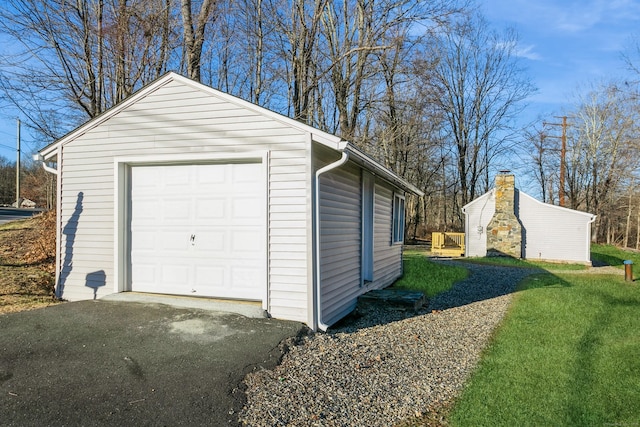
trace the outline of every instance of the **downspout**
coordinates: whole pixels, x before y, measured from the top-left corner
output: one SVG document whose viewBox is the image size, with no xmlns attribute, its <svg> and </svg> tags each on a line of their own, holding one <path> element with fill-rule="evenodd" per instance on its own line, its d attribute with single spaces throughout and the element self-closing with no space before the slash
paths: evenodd
<svg viewBox="0 0 640 427">
<path fill-rule="evenodd" d="M 587 238 L 587 252 L 586 257 L 589 263 L 592 265 L 590 250 L 592 238 L 592 225 L 595 221 L 597 217 L 597 215 L 592 215 L 592 217 L 588 222 L 589 228 L 589 232 Z"/>
<path fill-rule="evenodd" d="M 63 297 L 57 293 L 60 291 L 58 287 L 61 270 L 60 260 L 61 240 L 61 182 L 59 169 L 51 167 L 46 164 L 46 159 L 39 153 L 33 156 L 33 160 L 42 162 L 43 169 L 47 172 L 57 176 L 56 183 L 56 202 L 55 206 L 56 212 L 56 252 L 55 275 L 55 279 L 54 288 L 56 297 L 61 298 Z M 57 164 L 60 165 L 61 153 L 61 147 L 58 146 L 56 150 Z"/>
<path fill-rule="evenodd" d="M 42 165 L 44 169 L 44 170 L 52 174 L 57 175 L 58 175 L 58 170 L 47 165 L 43 160 Z"/>
<path fill-rule="evenodd" d="M 465 216 L 465 230 L 464 237 L 465 251 L 464 256 L 468 258 L 468 253 L 467 253 L 469 245 L 469 238 L 468 240 L 469 232 L 469 217 L 467 216 L 466 207 L 462 207 L 461 211 Z"/>
<path fill-rule="evenodd" d="M 320 252 L 320 202 L 319 179 L 321 175 L 335 168 L 337 168 L 345 164 L 349 158 L 349 154 L 347 151 L 343 151 L 340 159 L 316 171 L 314 184 L 315 188 L 315 225 L 314 229 L 315 239 L 315 255 L 314 260 L 316 277 L 315 278 L 316 309 L 315 324 L 316 328 L 325 331 L 328 329 L 329 325 L 322 322 L 321 299 L 321 291 Z"/>
</svg>

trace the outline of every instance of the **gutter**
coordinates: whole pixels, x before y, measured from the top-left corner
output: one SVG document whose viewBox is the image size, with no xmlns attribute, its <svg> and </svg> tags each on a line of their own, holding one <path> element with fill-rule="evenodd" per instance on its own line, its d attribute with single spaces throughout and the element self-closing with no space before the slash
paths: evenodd
<svg viewBox="0 0 640 427">
<path fill-rule="evenodd" d="M 58 175 L 58 169 L 51 167 L 47 165 L 46 160 L 42 155 L 42 154 L 38 153 L 33 155 L 33 160 L 37 162 L 41 162 L 44 170 L 47 172 L 52 173 L 50 174 Z"/>
<path fill-rule="evenodd" d="M 347 143 L 344 147 L 343 152 L 347 152 L 351 155 L 350 159 L 360 166 L 364 167 L 372 172 L 377 176 L 402 189 L 407 192 L 415 194 L 419 196 L 424 196 L 424 193 L 416 187 L 402 178 L 399 177 L 375 160 L 367 155 L 351 143 Z"/>
<path fill-rule="evenodd" d="M 314 229 L 315 239 L 315 255 L 314 260 L 316 277 L 315 278 L 316 312 L 314 323 L 314 329 L 319 329 L 325 332 L 328 328 L 330 326 L 322 322 L 321 287 L 320 256 L 320 202 L 319 179 L 321 175 L 331 170 L 339 167 L 345 164 L 349 159 L 349 152 L 345 150 L 342 153 L 342 157 L 338 160 L 316 171 L 315 176 L 315 225 Z"/>
</svg>

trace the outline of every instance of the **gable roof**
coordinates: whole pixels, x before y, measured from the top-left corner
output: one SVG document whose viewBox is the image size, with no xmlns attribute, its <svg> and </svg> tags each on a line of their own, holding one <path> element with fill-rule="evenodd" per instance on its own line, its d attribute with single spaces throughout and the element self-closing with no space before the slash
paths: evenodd
<svg viewBox="0 0 640 427">
<path fill-rule="evenodd" d="M 351 143 L 339 137 L 320 130 L 260 106 L 210 87 L 173 72 L 169 72 L 145 86 L 114 106 L 45 147 L 38 152 L 45 161 L 56 156 L 59 147 L 66 145 L 101 124 L 128 107 L 168 84 L 175 81 L 189 86 L 242 108 L 246 109 L 279 122 L 289 127 L 311 135 L 312 140 L 338 152 L 347 152 L 352 161 L 406 191 L 422 196 L 423 192 L 409 182 L 393 173 L 371 157 L 364 153 Z"/>
</svg>

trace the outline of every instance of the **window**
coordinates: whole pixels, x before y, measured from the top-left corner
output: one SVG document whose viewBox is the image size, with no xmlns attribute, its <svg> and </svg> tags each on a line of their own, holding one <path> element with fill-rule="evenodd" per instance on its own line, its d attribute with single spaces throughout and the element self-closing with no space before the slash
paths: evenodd
<svg viewBox="0 0 640 427">
<path fill-rule="evenodd" d="M 392 220 L 393 236 L 392 243 L 403 243 L 404 239 L 405 215 L 405 200 L 404 196 L 398 195 L 394 195 Z"/>
</svg>

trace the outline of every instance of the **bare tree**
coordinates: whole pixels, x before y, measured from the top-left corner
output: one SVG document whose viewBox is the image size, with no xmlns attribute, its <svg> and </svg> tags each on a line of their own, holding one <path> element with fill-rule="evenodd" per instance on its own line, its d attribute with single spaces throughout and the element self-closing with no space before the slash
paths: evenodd
<svg viewBox="0 0 640 427">
<path fill-rule="evenodd" d="M 595 238 L 610 240 L 612 219 L 618 212 L 620 195 L 626 192 L 621 188 L 640 167 L 638 160 L 638 131 L 635 104 L 627 92 L 623 91 L 615 84 L 608 84 L 593 89 L 580 97 L 577 109 L 572 116 L 572 131 L 568 140 L 567 161 L 567 181 L 571 207 L 588 211 L 598 215 L 593 231 Z"/>
<path fill-rule="evenodd" d="M 522 102 L 535 90 L 518 64 L 516 55 L 517 37 L 512 30 L 500 35 L 490 29 L 484 19 L 476 16 L 453 25 L 450 30 L 441 32 L 439 39 L 429 47 L 428 53 L 439 60 L 433 72 L 424 82 L 432 86 L 428 96 L 444 115 L 455 161 L 460 189 L 460 205 L 464 205 L 475 198 L 480 191 L 489 187 L 489 172 L 492 162 L 498 154 L 503 155 L 508 148 L 514 131 L 510 126 L 512 121 L 523 108 Z"/>
<path fill-rule="evenodd" d="M 6 7 L 0 9 L 0 32 L 14 43 L 14 48 L 5 52 L 0 61 L 0 88 L 5 96 L 26 118 L 27 125 L 38 130 L 49 140 L 57 137 L 82 121 L 96 116 L 143 85 L 154 79 L 166 70 L 176 32 L 170 11 L 170 0 L 98 0 L 76 1 L 54 0 L 7 0 Z"/>
<path fill-rule="evenodd" d="M 185 57 L 187 72 L 187 76 L 199 82 L 201 78 L 201 63 L 203 47 L 206 39 L 206 28 L 212 16 L 217 0 L 202 0 L 199 12 L 195 19 L 195 26 L 194 23 L 194 18 L 192 10 L 192 0 L 181 0 L 181 9 L 183 25 L 183 34 Z"/>
<path fill-rule="evenodd" d="M 328 73 L 338 117 L 337 129 L 343 137 L 352 140 L 358 127 L 361 114 L 370 100 L 363 98 L 362 94 L 367 85 L 378 79 L 377 75 L 380 71 L 372 56 L 387 50 L 410 50 L 396 54 L 404 56 L 413 51 L 410 34 L 417 31 L 416 23 L 429 21 L 433 27 L 440 26 L 462 9 L 457 7 L 457 2 L 445 1 L 417 2 L 409 0 L 389 1 L 341 0 L 343 1 L 328 3 L 323 18 L 322 33 L 326 41 L 326 48 L 323 52 L 324 66 L 322 73 Z"/>
<path fill-rule="evenodd" d="M 280 54 L 282 59 L 288 85 L 289 99 L 289 115 L 296 119 L 309 124 L 314 124 L 314 104 L 313 95 L 318 87 L 318 50 L 317 45 L 320 41 L 320 29 L 322 16 L 325 11 L 329 0 L 293 0 L 291 1 L 280 1 L 274 15 Z"/>
</svg>

